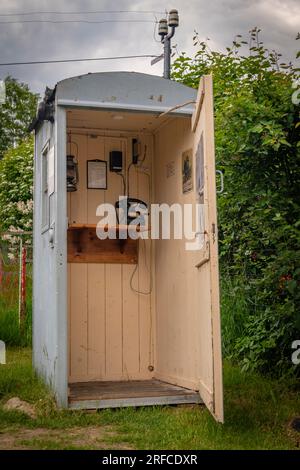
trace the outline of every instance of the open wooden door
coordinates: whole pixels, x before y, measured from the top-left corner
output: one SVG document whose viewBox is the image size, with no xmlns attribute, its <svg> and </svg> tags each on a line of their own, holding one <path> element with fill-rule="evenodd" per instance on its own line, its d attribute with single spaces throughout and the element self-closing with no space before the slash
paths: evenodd
<svg viewBox="0 0 300 470">
<path fill-rule="evenodd" d="M 196 107 L 192 119 L 193 145 L 196 174 L 196 203 L 201 205 L 200 222 L 197 229 L 202 240 L 197 253 L 197 261 L 195 267 L 198 271 L 201 292 L 200 313 L 200 335 L 201 367 L 199 381 L 199 391 L 202 399 L 210 411 L 218 421 L 223 422 L 224 418 L 223 413 L 222 355 L 221 350 L 221 335 L 219 293 L 218 252 L 216 197 L 214 137 L 213 92 L 212 75 L 201 77 L 197 98 Z"/>
</svg>

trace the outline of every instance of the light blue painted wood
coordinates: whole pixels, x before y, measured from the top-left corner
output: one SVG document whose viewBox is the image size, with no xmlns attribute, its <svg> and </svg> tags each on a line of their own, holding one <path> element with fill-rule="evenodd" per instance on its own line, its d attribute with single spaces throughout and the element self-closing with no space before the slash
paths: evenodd
<svg viewBox="0 0 300 470">
<path fill-rule="evenodd" d="M 58 406 L 66 408 L 68 404 L 68 331 L 67 296 L 67 201 L 66 178 L 66 110 L 56 105 L 55 140 L 55 157 L 56 179 L 56 196 L 54 209 L 55 213 L 54 242 L 54 252 L 56 260 L 56 305 L 57 343 L 57 367 L 55 373 L 55 388 Z"/>
<path fill-rule="evenodd" d="M 67 260 L 66 253 L 66 167 L 65 162 L 66 134 L 66 125 L 65 110 L 57 108 L 55 123 L 44 122 L 36 134 L 35 139 L 34 186 L 34 228 L 33 243 L 34 247 L 33 266 L 33 364 L 39 375 L 43 377 L 54 393 L 60 406 L 67 407 L 67 340 L 66 273 Z M 47 230 L 43 229 L 42 218 L 42 187 L 41 183 L 42 155 L 43 150 L 47 144 L 55 149 L 55 190 L 49 199 L 49 226 Z M 50 242 L 50 232 L 54 230 L 54 243 Z"/>
<path fill-rule="evenodd" d="M 146 74 L 131 72 L 105 72 L 103 73 L 94 73 L 71 78 L 62 81 L 57 84 L 56 93 L 58 105 L 67 106 L 82 106 L 88 108 L 98 108 L 116 110 L 138 111 L 160 113 L 165 112 L 176 106 L 192 101 L 196 101 L 197 91 L 179 83 L 156 76 Z M 190 116 L 193 112 L 194 108 L 194 104 L 189 104 L 173 111 L 174 114 L 186 115 Z"/>
<path fill-rule="evenodd" d="M 33 360 L 34 366 L 37 371 L 45 380 L 48 385 L 53 386 L 55 382 L 55 370 L 57 359 L 57 343 L 56 338 L 57 334 L 55 292 L 56 290 L 56 275 L 54 251 L 50 246 L 48 240 L 49 235 L 48 230 L 43 231 L 42 214 L 42 193 L 41 188 L 42 172 L 42 152 L 48 142 L 50 146 L 54 145 L 55 138 L 54 133 L 54 127 L 50 122 L 45 122 L 36 134 L 35 139 L 34 184 L 34 206 L 33 261 Z M 51 215 L 53 211 L 51 204 Z M 57 197 L 54 193 L 53 197 Z"/>
</svg>

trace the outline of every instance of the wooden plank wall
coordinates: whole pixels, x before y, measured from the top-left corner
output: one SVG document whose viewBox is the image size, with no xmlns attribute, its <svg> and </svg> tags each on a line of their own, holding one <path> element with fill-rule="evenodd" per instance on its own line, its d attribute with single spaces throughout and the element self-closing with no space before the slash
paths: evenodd
<svg viewBox="0 0 300 470">
<path fill-rule="evenodd" d="M 154 375 L 147 369 L 153 363 L 153 350 L 152 325 L 154 317 L 152 296 L 139 294 L 130 289 L 130 278 L 136 265 L 122 264 L 102 264 L 68 263 L 69 353 L 69 381 L 115 380 L 144 379 L 150 378 Z M 96 215 L 96 208 L 101 203 L 107 202 L 114 203 L 123 192 L 122 178 L 108 170 L 108 190 L 86 190 L 86 160 L 96 158 L 109 161 L 109 151 L 114 150 L 122 150 L 126 160 L 126 167 L 129 163 L 131 139 L 123 137 L 106 137 L 76 134 L 72 132 L 72 141 L 78 144 L 79 175 L 79 191 L 68 194 L 68 215 L 69 223 L 96 223 L 100 220 Z M 147 268 L 151 266 L 151 240 L 139 241 L 139 266 L 133 281 L 134 287 L 139 290 L 147 290 L 150 284 L 150 274 Z M 130 175 L 130 196 L 139 198 L 150 203 L 150 189 L 148 176 L 132 168 Z M 148 149 L 144 165 L 152 171 L 152 136 L 141 136 L 143 149 L 146 143 Z M 72 146 L 72 154 L 76 153 L 75 146 Z"/>
<path fill-rule="evenodd" d="M 171 383 L 198 390 L 200 385 L 200 377 L 204 377 L 211 372 L 212 351 L 209 343 L 211 339 L 211 332 L 206 325 L 210 320 L 210 283 L 209 262 L 199 270 L 195 266 L 199 260 L 199 251 L 185 251 L 185 240 L 170 240 L 157 240 L 155 246 L 156 316 L 156 353 L 157 359 L 155 377 Z M 155 192 L 155 202 L 160 204 L 164 202 L 169 204 L 178 203 L 182 204 L 195 203 L 195 178 L 194 182 L 194 190 L 184 195 L 182 189 L 182 152 L 193 148 L 193 144 L 190 119 L 183 119 L 175 118 L 160 129 L 155 135 L 155 165 L 154 170 Z M 195 174 L 195 161 L 192 169 Z M 205 334 L 200 331 L 205 328 Z"/>
</svg>

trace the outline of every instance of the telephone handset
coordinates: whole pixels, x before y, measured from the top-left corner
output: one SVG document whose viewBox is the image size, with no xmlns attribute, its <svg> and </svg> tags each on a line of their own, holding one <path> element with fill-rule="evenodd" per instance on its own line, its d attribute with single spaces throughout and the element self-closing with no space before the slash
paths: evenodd
<svg viewBox="0 0 300 470">
<path fill-rule="evenodd" d="M 139 199 L 127 197 L 122 198 L 124 199 L 119 199 L 115 204 L 116 213 L 117 217 L 118 224 L 123 224 L 127 225 L 131 224 L 142 225 L 142 226 L 146 225 L 145 216 L 148 215 L 148 210 L 147 203 Z"/>
</svg>

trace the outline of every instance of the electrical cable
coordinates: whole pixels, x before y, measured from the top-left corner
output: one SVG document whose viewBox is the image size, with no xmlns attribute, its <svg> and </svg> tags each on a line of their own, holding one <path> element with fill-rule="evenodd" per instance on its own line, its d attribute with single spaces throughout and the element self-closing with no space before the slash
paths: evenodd
<svg viewBox="0 0 300 470">
<path fill-rule="evenodd" d="M 92 61 L 115 60 L 127 59 L 140 58 L 153 58 L 157 56 L 155 55 L 146 54 L 142 55 L 120 56 L 93 58 L 68 59 L 49 60 L 41 61 L 36 61 L 16 62 L 4 63 L 0 63 L 0 66 L 7 66 L 28 65 L 46 64 L 61 63 L 79 62 L 88 61 Z"/>
<path fill-rule="evenodd" d="M 128 165 L 127 172 L 127 197 L 129 197 L 129 193 L 130 179 L 130 170 L 133 165 L 133 163 L 131 163 Z"/>
<path fill-rule="evenodd" d="M 152 259 L 152 239 L 150 239 L 150 269 L 147 263 L 146 248 L 146 243 L 145 239 L 141 236 L 141 240 L 143 240 L 144 246 L 144 261 L 147 272 L 148 271 L 150 278 L 150 286 L 148 291 L 140 291 L 139 289 L 135 289 L 133 285 L 133 280 L 138 268 L 138 263 L 135 267 L 130 279 L 130 286 L 133 291 L 139 294 L 145 295 L 149 295 L 152 293 L 153 287 L 153 282 L 151 265 Z M 137 170 L 139 174 L 143 173 L 148 177 L 149 181 L 149 187 L 150 201 L 151 199 L 151 176 L 148 172 L 142 171 L 137 165 Z M 147 153 L 147 145 L 145 145 L 144 154 L 143 158 L 139 161 L 139 163 L 143 163 L 145 161 Z"/>
<path fill-rule="evenodd" d="M 122 178 L 123 182 L 123 194 L 126 195 L 126 185 L 125 178 L 123 174 L 123 173 L 116 172 L 116 174 Z"/>
<path fill-rule="evenodd" d="M 161 43 L 161 40 L 158 40 L 156 37 L 157 31 L 157 27 L 158 21 L 156 17 L 155 18 L 154 26 L 153 37 L 154 41 L 158 43 Z"/>
<path fill-rule="evenodd" d="M 145 145 L 144 151 L 144 155 L 142 159 L 140 161 L 139 159 L 139 163 L 143 163 L 145 161 L 147 153 L 147 145 Z"/>
<path fill-rule="evenodd" d="M 21 16 L 41 15 L 45 14 L 62 15 L 75 15 L 80 14 L 78 15 L 89 14 L 120 14 L 124 13 L 145 14 L 165 14 L 166 12 L 153 11 L 147 10 L 95 10 L 93 11 L 42 11 L 24 12 L 10 13 L 12 12 L 6 13 L 0 13 L 0 17 Z"/>
<path fill-rule="evenodd" d="M 134 288 L 133 285 L 133 279 L 137 271 L 139 265 L 137 263 L 131 275 L 130 280 L 130 288 L 135 292 L 142 295 L 149 295 L 152 293 L 153 285 L 152 275 L 151 271 L 148 266 L 146 258 L 146 243 L 144 238 L 141 238 L 142 241 L 143 239 L 144 245 L 144 258 L 145 266 L 147 270 L 150 275 L 150 286 L 148 291 L 142 291 Z"/>
<path fill-rule="evenodd" d="M 68 134 L 68 140 L 70 155 L 72 152 L 71 148 L 72 144 L 75 145 L 76 149 L 77 159 L 78 159 L 79 152 L 79 148 L 77 142 L 73 141 L 72 142 L 71 130 Z"/>
<path fill-rule="evenodd" d="M 20 20 L 4 21 L 0 21 L 0 24 L 4 25 L 7 24 L 16 24 L 37 23 L 49 23 L 53 24 L 80 23 L 94 24 L 115 23 L 153 23 L 153 20 L 48 20 L 34 19 L 32 20 Z"/>
</svg>

